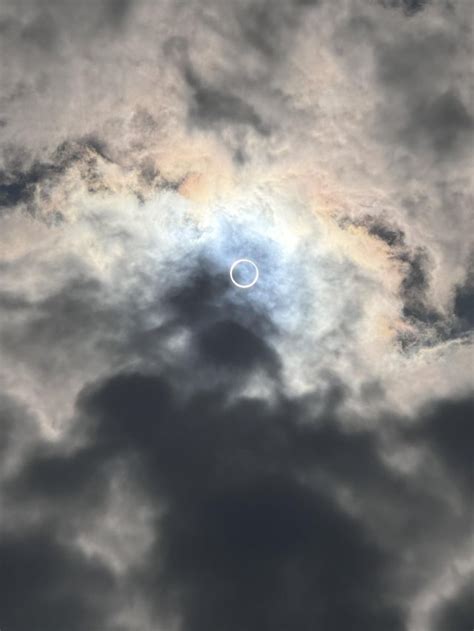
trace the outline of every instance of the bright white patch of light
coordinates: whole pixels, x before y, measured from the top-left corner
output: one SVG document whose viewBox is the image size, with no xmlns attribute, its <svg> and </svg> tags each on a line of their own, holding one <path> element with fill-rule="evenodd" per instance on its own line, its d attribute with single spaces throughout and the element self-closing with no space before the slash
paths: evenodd
<svg viewBox="0 0 474 631">
<path fill-rule="evenodd" d="M 238 287 L 245 289 L 250 288 L 255 285 L 258 280 L 259 276 L 259 271 L 257 266 L 254 262 L 249 259 L 237 259 L 232 265 L 230 269 L 230 277 L 233 284 Z M 253 279 L 250 283 L 244 284 L 238 283 L 234 278 L 233 273 L 236 267 L 242 263 L 246 263 L 251 265 L 255 270 L 255 275 Z"/>
</svg>

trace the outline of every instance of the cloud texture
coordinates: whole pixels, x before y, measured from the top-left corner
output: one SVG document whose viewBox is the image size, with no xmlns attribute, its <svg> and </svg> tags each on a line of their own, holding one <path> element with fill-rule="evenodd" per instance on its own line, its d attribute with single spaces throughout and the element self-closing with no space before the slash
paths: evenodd
<svg viewBox="0 0 474 631">
<path fill-rule="evenodd" d="M 0 629 L 8 631 L 154 631 L 380 631 L 464 631 L 472 628 L 472 381 L 473 270 L 472 213 L 472 7 L 469 1 L 389 1 L 261 0 L 42 2 L 4 2 L 0 9 L 0 260 L 0 569 Z M 238 290 L 229 280 L 229 267 L 239 257 L 258 262 L 260 281 L 249 290 Z"/>
</svg>

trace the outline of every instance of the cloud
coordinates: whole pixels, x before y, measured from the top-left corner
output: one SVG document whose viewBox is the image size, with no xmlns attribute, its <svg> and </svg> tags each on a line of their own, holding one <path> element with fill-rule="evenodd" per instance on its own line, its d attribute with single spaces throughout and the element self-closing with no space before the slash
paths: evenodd
<svg viewBox="0 0 474 631">
<path fill-rule="evenodd" d="M 343 408 L 348 392 L 335 381 L 325 397 L 285 395 L 275 366 L 281 363 L 270 339 L 274 333 L 265 328 L 256 333 L 229 318 L 231 307 L 222 302 L 223 285 L 209 283 L 213 290 L 182 301 L 171 291 L 167 319 L 154 334 L 164 347 L 183 326 L 189 332 L 181 354 L 166 368 L 159 359 L 140 370 L 111 373 L 83 388 L 75 404 L 76 420 L 54 445 L 39 440 L 3 484 L 4 503 L 8 516 L 3 533 L 5 562 L 21 569 L 25 551 L 40 545 L 41 529 L 49 528 L 37 565 L 47 562 L 51 572 L 39 586 L 23 579 L 5 588 L 13 603 L 32 594 L 33 610 L 45 629 L 54 628 L 51 610 L 66 617 L 78 608 L 90 628 L 113 628 L 113 621 L 127 613 L 120 594 L 142 601 L 135 620 L 149 618 L 159 625 L 178 619 L 182 629 L 197 631 L 215 622 L 227 629 L 272 627 L 278 621 L 309 629 L 319 623 L 332 630 L 350 623 L 363 629 L 404 628 L 411 591 L 422 588 L 427 567 L 435 571 L 446 561 L 440 541 L 468 537 L 468 520 L 464 513 L 451 512 L 443 488 L 463 479 L 462 496 L 470 494 L 461 454 L 468 443 L 470 402 L 436 402 L 403 432 L 403 419 L 393 417 L 391 445 L 410 445 L 421 457 L 420 466 L 403 471 L 386 460 L 383 434 L 369 429 L 344 428 Z M 133 507 L 135 494 L 151 516 L 145 531 L 147 544 L 126 558 L 118 524 L 118 544 L 106 553 L 100 549 L 102 523 L 112 520 L 120 488 L 114 485 L 115 478 L 126 479 L 133 492 L 120 500 Z M 245 383 L 232 377 L 245 366 L 264 370 L 273 385 L 275 398 L 245 394 Z M 7 622 L 26 629 L 31 619 L 7 608 Z M 189 313 L 190 307 L 209 302 L 222 304 L 220 310 Z M 142 526 L 130 507 L 127 526 L 138 533 Z M 399 549 L 409 545 L 417 562 L 399 557 Z M 437 493 L 432 491 L 430 478 L 443 470 Z M 69 292 L 79 304 L 88 302 L 87 294 Z M 74 580 L 70 589 L 61 587 L 65 573 Z M 97 590 L 107 593 L 107 599 L 95 600 Z M 15 524 L 23 512 L 23 525 L 19 532 Z M 434 461 L 422 457 L 427 447 Z M 188 288 L 197 277 L 191 272 Z M 75 309 L 81 323 L 88 321 Z"/>
<path fill-rule="evenodd" d="M 474 275 L 470 265 L 467 270 L 467 276 L 464 283 L 457 286 L 455 294 L 454 310 L 456 315 L 461 321 L 463 328 L 472 328 L 474 317 Z"/>
<path fill-rule="evenodd" d="M 103 628 L 106 623 L 102 613 L 104 609 L 104 602 L 113 584 L 107 572 L 93 562 L 89 561 L 69 548 L 61 545 L 47 532 L 37 531 L 33 533 L 13 534 L 2 538 L 0 545 L 0 555 L 4 572 L 1 584 L 2 590 L 2 623 L 10 627 L 22 630 L 30 628 L 33 622 L 44 629 L 53 629 L 60 625 L 74 630 Z"/>
<path fill-rule="evenodd" d="M 472 481 L 472 465 L 468 446 L 472 441 L 471 435 L 473 430 L 471 421 L 473 410 L 471 401 L 448 401 L 436 406 L 419 427 L 413 430 L 414 435 L 424 442 L 430 443 L 442 461 L 448 468 L 459 484 L 465 487 L 468 494 Z"/>
<path fill-rule="evenodd" d="M 402 8 L 407 15 L 411 16 L 422 10 L 429 4 L 429 0 L 381 0 L 382 5 L 388 8 Z"/>
<path fill-rule="evenodd" d="M 0 10 L 1 56 L 9 61 L 1 78 L 0 171 L 0 347 L 0 499 L 0 566 L 6 568 L 0 591 L 0 628 L 22 631 L 38 624 L 42 630 L 173 631 L 297 629 L 425 631 L 463 625 L 468 611 L 464 587 L 472 565 L 469 555 L 472 388 L 472 265 L 470 160 L 472 133 L 469 2 L 357 2 L 237 0 L 194 2 L 101 1 L 91 5 L 43 0 L 39 3 L 3 3 Z M 260 271 L 259 283 L 245 292 L 230 284 L 229 267 L 242 256 L 256 261 Z"/>
<path fill-rule="evenodd" d="M 473 612 L 472 596 L 471 592 L 470 585 L 466 585 L 463 589 L 450 600 L 441 606 L 440 611 L 435 619 L 435 630 L 445 629 L 447 631 L 456 630 L 469 629 L 472 622 Z"/>
</svg>

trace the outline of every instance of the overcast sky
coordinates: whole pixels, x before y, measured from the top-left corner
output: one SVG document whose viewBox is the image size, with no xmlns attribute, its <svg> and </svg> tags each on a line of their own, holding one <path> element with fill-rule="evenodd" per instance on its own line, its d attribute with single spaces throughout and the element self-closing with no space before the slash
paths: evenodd
<svg viewBox="0 0 474 631">
<path fill-rule="evenodd" d="M 472 1 L 463 0 L 0 0 L 0 631 L 471 631 L 474 625 L 472 523 L 474 256 L 472 197 L 474 127 Z M 258 283 L 246 290 L 232 285 L 228 269 L 239 258 L 251 259 L 259 267 Z"/>
</svg>

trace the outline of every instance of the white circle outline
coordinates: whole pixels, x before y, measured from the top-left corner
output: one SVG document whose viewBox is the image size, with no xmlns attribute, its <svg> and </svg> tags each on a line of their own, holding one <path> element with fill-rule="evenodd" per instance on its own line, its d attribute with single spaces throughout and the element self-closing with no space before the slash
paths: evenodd
<svg viewBox="0 0 474 631">
<path fill-rule="evenodd" d="M 246 289 L 251 287 L 256 284 L 259 278 L 259 271 L 257 266 L 254 262 L 249 259 L 242 258 L 244 259 L 239 259 L 235 261 L 232 265 L 230 269 L 230 277 L 233 284 L 240 288 Z M 233 274 L 235 267 L 242 263 L 248 263 L 252 265 L 255 269 L 255 277 L 252 282 L 247 284 L 243 284 L 239 283 L 234 279 Z"/>
</svg>

